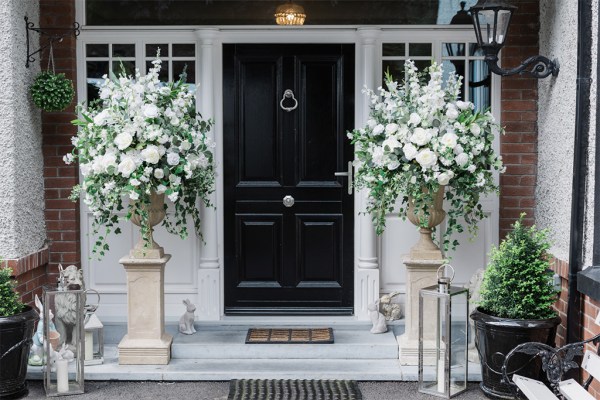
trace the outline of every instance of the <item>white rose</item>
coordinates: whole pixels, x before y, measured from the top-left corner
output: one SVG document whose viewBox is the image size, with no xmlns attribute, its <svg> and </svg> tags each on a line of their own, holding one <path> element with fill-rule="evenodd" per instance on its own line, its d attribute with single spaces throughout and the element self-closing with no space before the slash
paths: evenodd
<svg viewBox="0 0 600 400">
<path fill-rule="evenodd" d="M 417 150 L 415 146 L 413 144 L 409 143 L 408 143 L 404 145 L 403 150 L 405 157 L 409 160 L 411 160 L 415 158 L 417 154 Z"/>
<path fill-rule="evenodd" d="M 102 162 L 103 168 L 105 172 L 109 172 L 109 168 L 112 167 L 116 167 L 117 157 L 115 153 L 109 152 L 110 153 L 106 153 L 102 159 Z"/>
<path fill-rule="evenodd" d="M 382 143 L 382 147 L 385 149 L 386 145 L 390 150 L 388 151 L 393 152 L 394 152 L 395 149 L 401 147 L 402 145 L 396 138 L 392 137 L 389 138 L 388 138 Z"/>
<path fill-rule="evenodd" d="M 155 118 L 158 116 L 159 110 L 157 106 L 153 104 L 145 104 L 142 108 L 142 112 L 145 117 L 148 118 Z"/>
<path fill-rule="evenodd" d="M 459 114 L 457 109 L 449 106 L 446 112 L 446 115 L 450 121 L 454 121 L 457 118 Z"/>
<path fill-rule="evenodd" d="M 381 134 L 384 130 L 385 129 L 383 125 L 381 124 L 377 124 L 373 129 L 372 133 L 373 135 L 377 135 Z"/>
<path fill-rule="evenodd" d="M 178 198 L 178 192 L 174 192 L 170 194 L 169 193 L 168 198 L 173 202 L 175 202 Z"/>
<path fill-rule="evenodd" d="M 167 187 L 165 185 L 159 184 L 156 189 L 156 193 L 159 194 L 160 194 L 164 193 L 167 189 Z"/>
<path fill-rule="evenodd" d="M 472 103 L 470 102 L 458 101 L 457 100 L 456 105 L 460 110 L 465 110 L 471 107 Z"/>
<path fill-rule="evenodd" d="M 413 125 L 414 126 L 418 125 L 421 121 L 421 117 L 416 113 L 411 113 L 408 123 Z"/>
<path fill-rule="evenodd" d="M 453 151 L 455 155 L 458 155 L 464 152 L 464 150 L 463 148 L 459 143 L 454 149 Z"/>
<path fill-rule="evenodd" d="M 437 155 L 436 157 L 435 153 L 428 149 L 424 149 L 419 152 L 415 158 L 418 163 L 424 168 L 428 168 L 431 167 L 436 164 L 437 160 Z"/>
<path fill-rule="evenodd" d="M 138 200 L 139 198 L 139 194 L 137 192 L 133 191 L 132 190 L 129 194 L 130 199 L 133 200 Z"/>
<path fill-rule="evenodd" d="M 160 158 L 160 154 L 158 148 L 155 146 L 150 145 L 146 149 L 142 150 L 140 154 L 144 161 L 151 164 L 156 164 L 159 162 Z"/>
<path fill-rule="evenodd" d="M 458 138 L 456 134 L 452 132 L 447 132 L 447 133 L 443 135 L 440 141 L 443 145 L 449 148 L 453 148 L 456 147 Z"/>
<path fill-rule="evenodd" d="M 444 172 L 443 172 L 438 175 L 437 180 L 440 185 L 447 185 L 449 182 L 451 178 L 451 177 L 448 173 Z"/>
<path fill-rule="evenodd" d="M 468 172 L 472 173 L 474 172 L 476 168 L 475 165 L 472 164 L 468 166 L 467 169 Z"/>
<path fill-rule="evenodd" d="M 430 141 L 431 137 L 431 133 L 426 130 L 422 128 L 415 128 L 413 134 L 410 139 L 411 141 L 419 146 L 422 146 L 426 144 Z"/>
<path fill-rule="evenodd" d="M 393 170 L 397 169 L 400 165 L 400 163 L 396 160 L 389 162 L 387 167 L 389 170 Z"/>
<path fill-rule="evenodd" d="M 135 162 L 132 157 L 126 156 L 127 157 L 123 157 L 119 165 L 118 166 L 118 172 L 122 174 L 123 177 L 128 178 L 131 174 L 136 168 L 136 166 Z"/>
<path fill-rule="evenodd" d="M 137 179 L 134 178 L 130 180 L 130 184 L 133 186 L 138 186 L 142 183 Z"/>
<path fill-rule="evenodd" d="M 177 153 L 169 152 L 167 155 L 167 163 L 172 166 L 178 165 L 180 160 L 180 158 L 178 154 Z"/>
<path fill-rule="evenodd" d="M 469 127 L 470 131 L 476 136 L 479 136 L 481 132 L 481 129 L 479 125 L 474 123 L 472 123 Z"/>
<path fill-rule="evenodd" d="M 367 126 L 372 129 L 377 125 L 377 122 L 373 119 L 369 119 L 367 122 Z"/>
<path fill-rule="evenodd" d="M 94 124 L 99 125 L 101 126 L 106 124 L 108 121 L 110 117 L 109 115 L 109 111 L 105 109 L 106 110 L 103 110 L 99 113 L 93 118 Z"/>
<path fill-rule="evenodd" d="M 191 143 L 189 141 L 185 140 L 181 142 L 180 148 L 184 151 L 186 151 L 190 149 L 191 147 Z"/>
<path fill-rule="evenodd" d="M 463 167 L 469 162 L 469 158 L 467 154 L 463 152 L 456 156 L 455 161 L 458 166 Z"/>
<path fill-rule="evenodd" d="M 155 169 L 154 172 L 154 177 L 158 179 L 162 179 L 164 176 L 164 171 L 161 169 Z"/>
<path fill-rule="evenodd" d="M 385 130 L 388 135 L 390 135 L 397 131 L 398 129 L 398 125 L 394 123 L 391 123 L 386 126 Z"/>
<path fill-rule="evenodd" d="M 122 132 L 115 137 L 114 142 L 117 146 L 119 150 L 123 150 L 127 148 L 131 144 L 133 139 L 131 135 L 127 132 Z"/>
<path fill-rule="evenodd" d="M 378 146 L 373 149 L 372 154 L 372 160 L 375 165 L 379 166 L 383 166 L 384 162 L 384 151 L 382 147 Z"/>
</svg>

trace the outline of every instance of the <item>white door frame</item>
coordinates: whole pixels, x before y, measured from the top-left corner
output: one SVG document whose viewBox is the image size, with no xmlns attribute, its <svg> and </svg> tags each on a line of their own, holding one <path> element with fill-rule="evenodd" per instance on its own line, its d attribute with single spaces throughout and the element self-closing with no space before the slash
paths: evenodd
<svg viewBox="0 0 600 400">
<path fill-rule="evenodd" d="M 79 99 L 85 99 L 85 63 L 84 44 L 116 39 L 146 41 L 154 37 L 158 41 L 197 40 L 196 61 L 198 91 L 198 109 L 205 118 L 214 118 L 215 124 L 212 134 L 217 144 L 215 155 L 217 178 L 212 200 L 216 208 L 202 210 L 202 227 L 204 243 L 199 242 L 200 249 L 197 268 L 197 313 L 199 321 L 223 320 L 233 322 L 245 317 L 224 317 L 224 272 L 223 181 L 223 111 L 222 43 L 355 43 L 355 126 L 364 126 L 368 117 L 369 105 L 361 91 L 364 86 L 376 88 L 382 80 L 381 65 L 381 43 L 398 41 L 434 43 L 433 58 L 439 61 L 439 46 L 442 41 L 473 42 L 475 37 L 471 27 L 433 26 L 319 26 L 287 27 L 270 26 L 174 27 L 93 27 L 83 27 L 78 42 L 77 54 Z M 378 242 L 370 216 L 359 213 L 365 209 L 366 196 L 364 192 L 355 194 L 354 207 L 355 234 L 354 275 L 354 317 L 336 317 L 336 320 L 369 320 L 367 306 L 380 296 L 380 276 L 378 254 Z M 498 118 L 500 113 L 499 100 L 500 96 L 499 78 L 493 77 L 492 108 Z M 86 243 L 87 211 L 82 204 L 82 243 Z M 492 222 L 492 237 L 497 236 L 498 199 L 494 197 L 492 206 L 496 213 L 496 220 Z M 87 266 L 86 249 L 82 248 L 82 265 Z M 145 65 L 138 53 L 138 65 Z M 499 141 L 497 137 L 495 145 L 499 149 Z"/>
</svg>

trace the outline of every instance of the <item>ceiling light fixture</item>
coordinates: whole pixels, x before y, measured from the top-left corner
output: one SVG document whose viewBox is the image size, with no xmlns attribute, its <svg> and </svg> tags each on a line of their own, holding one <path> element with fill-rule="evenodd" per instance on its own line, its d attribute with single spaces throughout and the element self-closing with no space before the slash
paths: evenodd
<svg viewBox="0 0 600 400">
<path fill-rule="evenodd" d="M 303 25 L 306 18 L 306 15 L 303 7 L 294 3 L 290 1 L 277 7 L 276 11 L 274 15 L 277 25 Z"/>
</svg>

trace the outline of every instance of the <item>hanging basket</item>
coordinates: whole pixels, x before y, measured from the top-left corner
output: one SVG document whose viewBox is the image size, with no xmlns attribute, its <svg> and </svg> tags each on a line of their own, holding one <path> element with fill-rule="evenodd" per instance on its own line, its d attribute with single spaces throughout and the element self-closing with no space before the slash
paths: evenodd
<svg viewBox="0 0 600 400">
<path fill-rule="evenodd" d="M 45 111 L 50 112 L 62 111 L 70 105 L 74 96 L 74 88 L 71 80 L 65 77 L 63 73 L 55 73 L 50 71 L 46 71 L 40 73 L 36 78 L 30 89 L 31 94 L 34 104 L 39 108 Z"/>
</svg>

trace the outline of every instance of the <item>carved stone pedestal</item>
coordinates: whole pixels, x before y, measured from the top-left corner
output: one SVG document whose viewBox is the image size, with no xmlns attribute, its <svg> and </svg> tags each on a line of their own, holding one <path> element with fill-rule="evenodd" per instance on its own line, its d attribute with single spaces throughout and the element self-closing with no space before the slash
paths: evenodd
<svg viewBox="0 0 600 400">
<path fill-rule="evenodd" d="M 445 262 L 441 258 L 441 251 L 439 260 L 416 260 L 409 258 L 403 260 L 407 270 L 406 277 L 406 301 L 405 324 L 405 333 L 399 337 L 398 341 L 400 349 L 400 363 L 403 365 L 418 365 L 419 337 L 419 293 L 420 289 L 437 284 L 437 270 Z M 436 321 L 437 311 L 434 306 L 424 310 L 424 363 L 430 365 L 435 363 L 435 341 Z"/>
<path fill-rule="evenodd" d="M 170 360 L 170 352 L 172 340 L 172 336 L 165 333 L 164 326 L 164 267 L 171 257 L 168 253 L 159 258 L 133 258 L 129 256 L 124 257 L 119 261 L 125 268 L 127 275 L 128 305 L 128 329 L 127 333 L 118 345 L 119 355 L 119 364 L 168 364 Z"/>
</svg>

